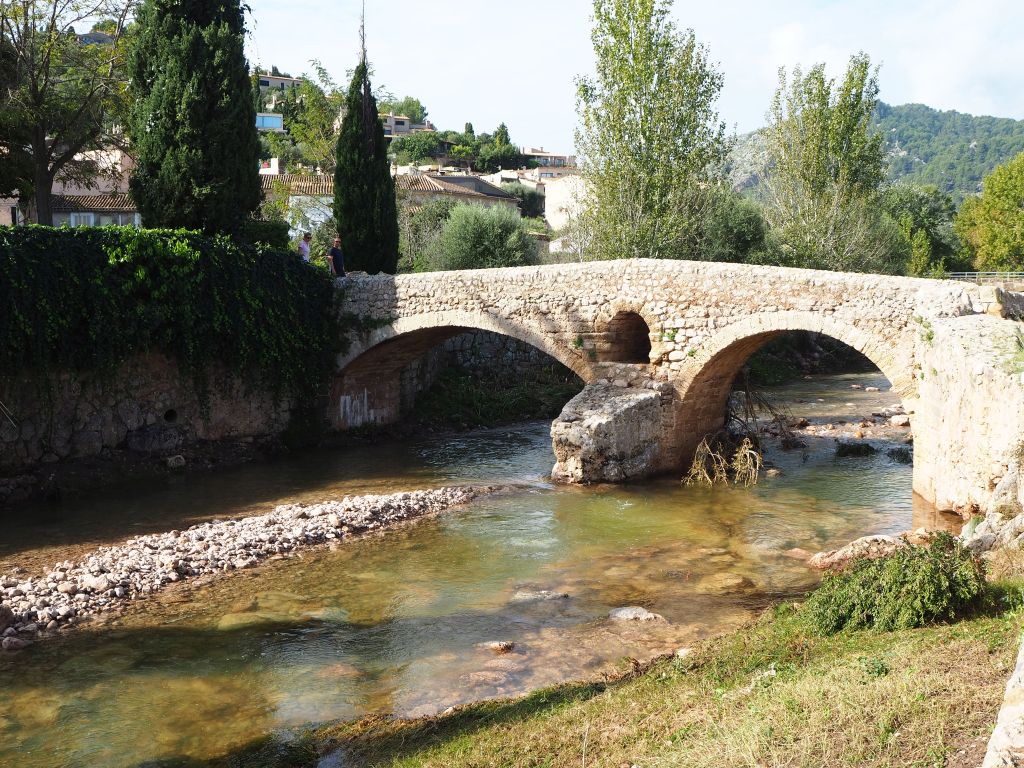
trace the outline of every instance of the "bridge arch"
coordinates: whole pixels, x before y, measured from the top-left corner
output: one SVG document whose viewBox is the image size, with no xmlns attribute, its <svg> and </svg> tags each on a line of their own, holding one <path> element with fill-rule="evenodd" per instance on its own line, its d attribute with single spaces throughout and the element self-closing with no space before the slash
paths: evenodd
<svg viewBox="0 0 1024 768">
<path fill-rule="evenodd" d="M 519 340 L 539 350 L 563 365 L 586 382 L 593 381 L 593 372 L 590 364 L 577 349 L 559 342 L 570 333 L 564 329 L 553 327 L 546 332 L 494 314 L 483 312 L 446 311 L 405 316 L 365 333 L 337 360 L 337 373 L 331 386 L 329 420 L 334 428 L 343 429 L 370 423 L 389 423 L 399 418 L 402 398 L 399 375 L 402 370 L 448 339 L 473 330 L 489 331 Z"/>
<path fill-rule="evenodd" d="M 722 428 L 727 403 L 736 376 L 752 355 L 769 341 L 788 332 L 805 331 L 823 334 L 839 341 L 861 353 L 884 374 L 908 411 L 912 411 L 917 389 L 912 362 L 907 352 L 913 348 L 913 340 L 882 335 L 820 313 L 811 311 L 789 311 L 754 315 L 726 326 L 696 349 L 677 384 L 678 402 L 675 428 L 679 459 L 686 461 L 702 438 Z"/>
</svg>

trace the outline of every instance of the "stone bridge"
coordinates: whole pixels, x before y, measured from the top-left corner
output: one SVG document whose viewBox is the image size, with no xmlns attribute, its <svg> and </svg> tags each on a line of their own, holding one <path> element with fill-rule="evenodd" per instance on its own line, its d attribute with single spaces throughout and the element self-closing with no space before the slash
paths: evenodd
<svg viewBox="0 0 1024 768">
<path fill-rule="evenodd" d="M 983 505 L 1024 441 L 1024 296 L 960 282 L 686 261 L 635 260 L 537 267 L 353 278 L 346 291 L 343 311 L 363 317 L 368 330 L 351 339 L 331 388 L 330 418 L 336 429 L 396 421 L 401 413 L 400 373 L 444 340 L 474 328 L 500 333 L 533 345 L 578 374 L 587 387 L 569 403 L 551 429 L 557 462 L 553 475 L 567 481 L 621 480 L 659 472 L 682 472 L 699 440 L 721 428 L 734 378 L 751 355 L 771 338 L 796 329 L 826 334 L 861 352 L 885 374 L 911 416 L 915 439 L 914 490 L 941 508 L 964 510 Z"/>
</svg>

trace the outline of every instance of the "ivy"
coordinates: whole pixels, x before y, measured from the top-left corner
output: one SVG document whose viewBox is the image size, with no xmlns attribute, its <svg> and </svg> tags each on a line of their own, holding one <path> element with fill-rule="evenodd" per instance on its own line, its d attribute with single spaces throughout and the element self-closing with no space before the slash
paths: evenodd
<svg viewBox="0 0 1024 768">
<path fill-rule="evenodd" d="M 252 384 L 265 387 L 277 396 L 310 398 L 319 393 L 327 379 L 340 338 L 333 281 L 326 272 L 303 262 L 297 254 L 181 230 L 141 230 L 129 227 L 57 228 L 31 226 L 0 229 L 0 375 L 32 373 L 44 380 L 57 371 L 109 373 L 134 356 L 159 351 L 176 361 L 182 370 L 203 382 L 211 367 L 220 366 Z"/>
</svg>

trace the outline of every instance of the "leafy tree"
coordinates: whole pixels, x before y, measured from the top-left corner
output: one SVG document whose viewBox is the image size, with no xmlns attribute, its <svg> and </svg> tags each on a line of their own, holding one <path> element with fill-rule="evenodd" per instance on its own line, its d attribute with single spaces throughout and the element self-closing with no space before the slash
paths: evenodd
<svg viewBox="0 0 1024 768">
<path fill-rule="evenodd" d="M 524 165 L 525 158 L 515 146 L 507 143 L 500 143 L 496 142 L 482 146 L 477 155 L 475 164 L 478 170 L 492 173 L 502 169 L 519 168 Z"/>
<path fill-rule="evenodd" d="M 998 167 L 984 180 L 981 197 L 966 199 L 955 221 L 955 229 L 978 271 L 1024 271 L 1024 151 L 1006 164 Z"/>
<path fill-rule="evenodd" d="M 452 147 L 450 153 L 450 157 L 454 160 L 466 163 L 467 166 L 471 168 L 476 155 L 472 146 L 459 144 Z"/>
<path fill-rule="evenodd" d="M 911 254 L 906 270 L 909 275 L 924 276 L 940 274 L 948 267 L 958 267 L 957 256 L 959 245 L 953 231 L 953 222 L 955 207 L 951 198 L 934 186 L 924 186 L 898 182 L 882 190 L 880 197 L 881 208 L 899 225 Z"/>
<path fill-rule="evenodd" d="M 544 194 L 535 189 L 531 189 L 519 182 L 501 184 L 503 190 L 517 198 L 520 202 L 520 210 L 523 217 L 530 218 L 543 217 L 545 200 Z"/>
<path fill-rule="evenodd" d="M 704 246 L 701 251 L 702 260 L 721 262 L 736 262 L 763 261 L 768 244 L 768 227 L 759 204 L 754 201 L 730 190 L 723 190 L 708 222 Z"/>
<path fill-rule="evenodd" d="M 345 101 L 345 92 L 341 90 L 324 67 L 317 60 L 310 62 L 316 76 L 304 76 L 298 86 L 288 90 L 278 110 L 284 115 L 285 134 L 268 134 L 268 142 L 275 157 L 293 159 L 289 165 L 300 164 L 306 171 L 333 174 L 335 167 L 338 132 L 337 125 L 338 118 Z"/>
<path fill-rule="evenodd" d="M 451 212 L 438 235 L 420 257 L 414 260 L 415 271 L 430 271 L 520 266 L 535 263 L 538 250 L 537 241 L 530 236 L 519 214 L 504 206 L 487 207 L 460 203 Z"/>
<path fill-rule="evenodd" d="M 209 233 L 237 231 L 260 203 L 258 168 L 259 148 L 249 74 L 244 52 L 245 28 L 243 10 L 238 0 L 145 0 L 138 15 L 139 33 L 130 64 L 133 105 L 130 128 L 138 164 L 131 181 L 131 191 L 146 226 L 201 229 Z"/>
<path fill-rule="evenodd" d="M 475 138 L 475 131 L 472 122 L 466 122 L 464 128 L 464 136 L 468 137 L 471 139 Z"/>
<path fill-rule="evenodd" d="M 439 198 L 429 200 L 421 205 L 404 204 L 400 206 L 399 220 L 401 240 L 401 271 L 412 271 L 415 264 L 426 264 L 426 255 L 443 228 L 456 204 L 451 198 Z"/>
<path fill-rule="evenodd" d="M 348 270 L 356 271 L 396 273 L 398 260 L 399 237 L 395 191 L 382 124 L 378 115 L 377 103 L 372 92 L 364 44 L 359 65 L 355 69 L 346 100 L 346 107 L 337 144 L 334 211 Z"/>
<path fill-rule="evenodd" d="M 766 215 L 783 245 L 784 262 L 797 266 L 849 271 L 896 272 L 904 266 L 892 250 L 900 236 L 893 222 L 885 218 L 874 202 L 886 170 L 881 136 L 871 131 L 872 118 L 877 102 L 877 69 L 873 71 L 865 54 L 853 55 L 841 84 L 825 77 L 824 65 L 815 65 L 805 76 L 798 66 L 788 83 L 785 70 L 780 70 L 778 87 L 768 116 L 769 124 L 762 132 L 767 163 L 764 173 Z"/>
<path fill-rule="evenodd" d="M 126 21 L 132 4 L 126 0 L 90 0 L 86 2 L 66 2 L 62 0 L 25 0 L 0 3 L 0 117 L 0 183 L 9 193 L 17 190 L 24 201 L 33 195 L 38 223 L 52 224 L 51 191 L 56 176 L 88 185 L 100 172 L 100 166 L 85 152 L 102 147 L 114 138 L 115 117 L 125 109 L 124 62 Z M 88 43 L 79 38 L 74 29 L 94 19 L 113 19 L 113 26 L 103 26 L 112 39 L 109 44 Z"/>
<path fill-rule="evenodd" d="M 511 138 L 507 127 L 505 123 L 501 123 L 496 130 L 493 136 L 493 143 L 499 147 L 511 146 Z"/>
<path fill-rule="evenodd" d="M 399 101 L 382 101 L 379 106 L 382 113 L 391 113 L 408 117 L 413 124 L 422 124 L 426 122 L 428 111 L 419 100 L 411 96 L 407 96 Z"/>
<path fill-rule="evenodd" d="M 423 159 L 437 157 L 441 152 L 441 140 L 437 133 L 430 131 L 420 131 L 396 138 L 392 141 L 390 149 L 400 161 L 411 162 Z"/>
<path fill-rule="evenodd" d="M 713 106 L 722 87 L 722 75 L 708 62 L 706 49 L 698 44 L 691 29 L 681 33 L 669 19 L 671 0 L 595 0 L 592 37 L 597 67 L 596 77 L 578 80 L 578 103 L 582 124 L 575 141 L 582 154 L 581 171 L 592 194 L 580 222 L 589 232 L 588 240 L 596 258 L 687 258 L 698 252 L 708 217 L 717 195 L 714 170 L 724 164 L 728 149 L 724 128 Z"/>
</svg>

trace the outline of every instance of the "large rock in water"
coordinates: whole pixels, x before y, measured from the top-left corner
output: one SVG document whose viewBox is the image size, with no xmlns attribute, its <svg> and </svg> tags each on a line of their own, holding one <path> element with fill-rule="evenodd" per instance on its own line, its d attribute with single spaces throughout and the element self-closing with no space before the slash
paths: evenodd
<svg viewBox="0 0 1024 768">
<path fill-rule="evenodd" d="M 662 401 L 660 393 L 653 390 L 618 387 L 605 383 L 589 384 L 566 405 L 551 427 L 552 443 L 556 459 L 551 478 L 558 482 L 572 483 L 619 482 L 652 474 L 657 468 L 660 452 Z"/>
</svg>

